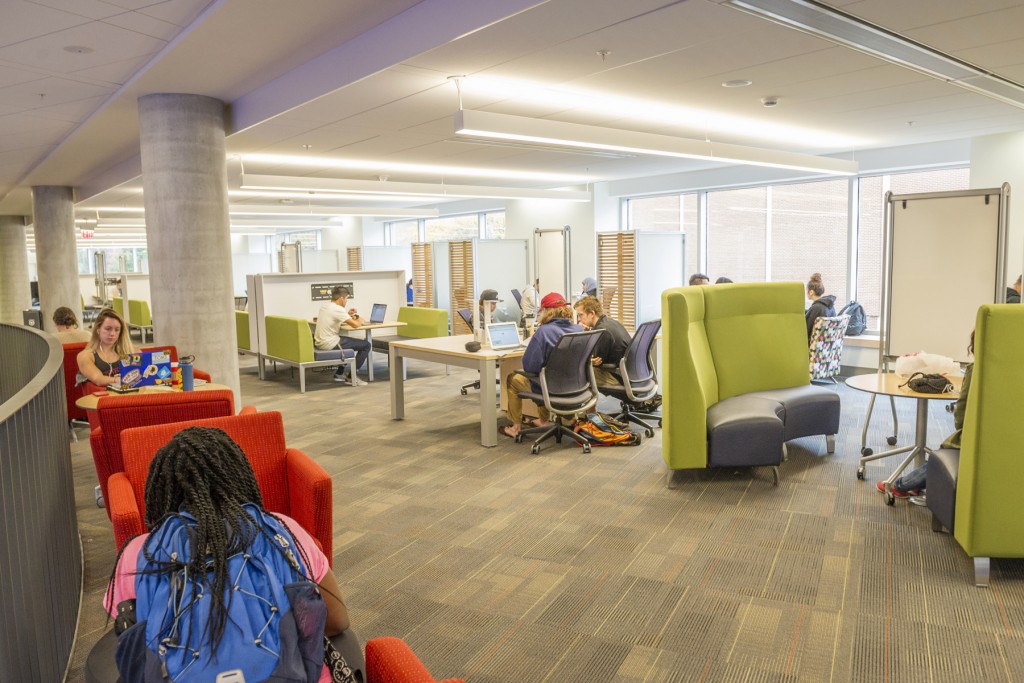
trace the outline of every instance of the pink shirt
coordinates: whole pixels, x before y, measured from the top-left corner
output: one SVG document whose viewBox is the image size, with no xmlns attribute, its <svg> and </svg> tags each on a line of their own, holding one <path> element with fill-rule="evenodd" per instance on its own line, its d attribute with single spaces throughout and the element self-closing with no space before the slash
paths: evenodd
<svg viewBox="0 0 1024 683">
<path fill-rule="evenodd" d="M 105 607 L 112 617 L 116 617 L 116 605 L 127 599 L 136 598 L 135 576 L 139 554 L 143 544 L 148 537 L 148 532 L 133 539 L 126 546 L 117 566 L 115 575 L 112 600 L 108 600 L 109 592 L 105 597 Z M 299 523 L 287 516 L 280 513 L 273 513 L 283 521 L 300 547 L 304 550 L 309 562 L 308 570 L 314 581 L 319 584 L 330 569 L 327 558 L 312 538 Z M 318 683 L 330 683 L 331 676 L 326 664 L 322 670 Z"/>
</svg>

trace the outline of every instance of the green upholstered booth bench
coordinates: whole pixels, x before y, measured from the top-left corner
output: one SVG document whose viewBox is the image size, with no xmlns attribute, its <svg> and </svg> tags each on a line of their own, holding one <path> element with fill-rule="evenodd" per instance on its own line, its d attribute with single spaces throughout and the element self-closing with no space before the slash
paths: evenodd
<svg viewBox="0 0 1024 683">
<path fill-rule="evenodd" d="M 236 334 L 236 338 L 237 350 L 239 354 L 253 355 L 259 357 L 258 349 L 253 349 L 251 344 L 249 322 L 249 313 L 246 311 L 235 310 Z"/>
<path fill-rule="evenodd" d="M 388 354 L 390 342 L 445 336 L 449 333 L 448 310 L 442 309 L 403 306 L 398 311 L 397 320 L 407 324 L 399 328 L 401 334 L 373 336 L 372 343 L 373 350 Z"/>
<path fill-rule="evenodd" d="M 960 449 L 939 449 L 927 462 L 927 504 L 933 515 L 932 530 L 947 528 L 969 557 L 974 558 L 976 586 L 988 586 L 990 558 L 1024 558 L 1024 516 L 1021 504 L 1021 484 L 1024 480 L 1024 460 L 1021 456 L 1021 444 L 1024 440 L 1024 422 L 1019 414 L 1024 401 L 1024 360 L 1021 341 L 1024 337 L 1024 307 L 1019 304 L 985 304 L 977 312 L 974 345 L 975 360 L 968 390 Z"/>
<path fill-rule="evenodd" d="M 267 354 L 259 356 L 260 377 L 265 379 L 265 362 L 269 360 L 274 364 L 275 370 L 278 363 L 299 369 L 300 392 L 305 393 L 305 369 L 311 368 L 335 366 L 349 362 L 351 376 L 356 376 L 355 355 L 353 351 L 332 350 L 324 351 L 315 349 L 309 322 L 304 319 L 279 316 L 266 316 L 265 321 Z"/>
<path fill-rule="evenodd" d="M 152 338 L 153 335 L 153 323 L 148 302 L 143 300 L 133 300 L 129 299 L 128 304 L 129 319 L 127 326 L 129 330 L 139 330 L 141 335 L 141 342 L 145 345 L 147 330 Z"/>
<path fill-rule="evenodd" d="M 810 384 L 803 287 L 800 283 L 746 283 L 684 287 L 667 290 L 662 295 L 663 321 L 663 457 L 670 470 L 668 480 L 671 487 L 674 470 L 716 467 L 772 466 L 777 484 L 778 466 L 785 457 L 785 441 L 811 435 L 826 435 L 828 453 L 834 452 L 834 437 L 839 427 L 840 399 L 834 391 Z"/>
</svg>

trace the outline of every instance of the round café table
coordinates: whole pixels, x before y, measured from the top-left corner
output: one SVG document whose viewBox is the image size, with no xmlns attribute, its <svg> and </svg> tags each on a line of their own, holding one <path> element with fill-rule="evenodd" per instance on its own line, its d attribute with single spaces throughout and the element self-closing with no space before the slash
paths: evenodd
<svg viewBox="0 0 1024 683">
<path fill-rule="evenodd" d="M 857 479 L 864 479 L 865 463 L 905 453 L 910 453 L 885 482 L 886 504 L 891 505 L 895 504 L 895 497 L 892 492 L 892 485 L 913 460 L 919 466 L 924 463 L 924 455 L 934 453 L 927 445 L 928 402 L 932 400 L 954 400 L 958 397 L 963 377 L 959 374 L 948 377 L 955 391 L 938 394 L 916 392 L 903 385 L 908 381 L 892 372 L 852 376 L 846 380 L 847 385 L 856 390 L 887 396 L 912 398 L 917 400 L 915 440 L 913 445 L 866 456 L 860 458 L 857 473 Z"/>
<path fill-rule="evenodd" d="M 96 410 L 100 398 L 111 397 L 117 398 L 127 396 L 134 396 L 139 394 L 154 393 L 173 392 L 177 390 L 165 385 L 160 386 L 145 386 L 140 388 L 139 392 L 133 392 L 122 394 L 104 391 L 85 395 L 76 400 L 76 406 L 85 410 Z M 230 390 L 230 387 L 221 384 L 207 383 L 195 385 L 194 390 L 198 391 L 221 390 Z"/>
</svg>

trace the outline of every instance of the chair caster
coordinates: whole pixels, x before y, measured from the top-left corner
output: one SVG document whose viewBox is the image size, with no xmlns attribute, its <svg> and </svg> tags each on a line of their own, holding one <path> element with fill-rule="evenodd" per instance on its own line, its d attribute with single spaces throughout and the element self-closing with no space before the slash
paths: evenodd
<svg viewBox="0 0 1024 683">
<path fill-rule="evenodd" d="M 582 452 L 585 454 L 590 454 L 592 450 L 590 445 L 585 443 L 582 447 Z"/>
<path fill-rule="evenodd" d="M 659 419 L 658 422 L 658 427 L 661 428 L 662 428 L 662 419 Z"/>
<path fill-rule="evenodd" d="M 886 438 L 886 441 L 888 445 L 892 446 L 896 445 L 897 441 L 897 437 L 895 435 Z"/>
<path fill-rule="evenodd" d="M 869 456 L 873 454 L 873 450 L 872 449 L 867 447 L 862 447 L 861 452 L 862 456 Z"/>
<path fill-rule="evenodd" d="M 523 439 L 523 437 L 522 433 L 517 433 L 515 437 L 514 438 L 514 442 L 518 444 L 518 443 L 522 443 Z"/>
<path fill-rule="evenodd" d="M 531 448 L 531 454 L 534 455 L 538 455 L 540 452 L 540 446 L 535 444 Z"/>
<path fill-rule="evenodd" d="M 468 392 L 466 388 L 462 388 L 461 387 L 460 392 L 462 396 L 467 396 L 468 394 Z"/>
<path fill-rule="evenodd" d="M 864 480 L 865 476 L 865 470 L 863 466 L 859 467 L 858 468 L 856 474 L 858 480 Z"/>
<path fill-rule="evenodd" d="M 654 434 L 654 430 L 651 428 L 647 428 L 644 433 L 647 438 L 653 438 Z"/>
<path fill-rule="evenodd" d="M 890 506 L 894 506 L 895 502 L 895 497 L 892 493 L 887 491 L 885 495 L 886 501 L 886 505 Z"/>
</svg>

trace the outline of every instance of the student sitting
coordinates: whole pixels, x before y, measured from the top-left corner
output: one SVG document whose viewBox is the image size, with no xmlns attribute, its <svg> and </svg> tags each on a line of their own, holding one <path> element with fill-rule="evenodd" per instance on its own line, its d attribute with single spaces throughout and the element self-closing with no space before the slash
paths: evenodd
<svg viewBox="0 0 1024 683">
<path fill-rule="evenodd" d="M 79 329 L 79 324 L 75 314 L 69 307 L 61 306 L 54 313 L 52 319 L 55 325 L 56 329 L 55 335 L 61 344 L 67 344 L 85 342 L 90 341 L 92 335 L 88 331 Z"/>
<path fill-rule="evenodd" d="M 831 295 L 824 295 L 825 290 L 820 273 L 815 273 L 807 283 L 806 288 L 807 295 L 811 302 L 810 307 L 806 310 L 805 315 L 808 342 L 809 344 L 815 321 L 820 317 L 832 317 L 836 315 L 834 305 L 836 298 Z"/>
<path fill-rule="evenodd" d="M 631 336 L 620 322 L 604 314 L 601 302 L 595 297 L 588 296 L 575 303 L 575 308 L 579 322 L 586 329 L 601 329 L 606 332 L 600 336 L 593 353 L 592 361 L 597 385 L 621 385 L 622 381 L 616 372 L 605 369 L 600 365 L 611 365 L 617 368 L 632 340 Z"/>
<path fill-rule="evenodd" d="M 318 312 L 313 344 L 320 350 L 349 349 L 356 351 L 356 369 L 362 367 L 366 362 L 370 352 L 370 344 L 364 339 L 354 338 L 340 333 L 343 328 L 357 329 L 363 326 L 356 308 L 345 309 L 346 303 L 351 294 L 348 288 L 343 286 L 335 286 L 331 292 L 331 300 L 323 305 Z M 334 382 L 345 382 L 352 386 L 356 386 L 366 384 L 356 376 L 349 377 L 346 364 L 342 363 L 334 375 Z"/>
<path fill-rule="evenodd" d="M 87 381 L 98 386 L 103 387 L 120 382 L 120 360 L 135 351 L 122 319 L 114 310 L 108 308 L 101 311 L 94 322 L 88 345 L 76 356 L 79 369 L 76 386 L 83 384 Z"/>
</svg>

